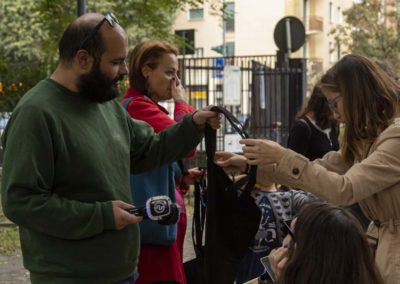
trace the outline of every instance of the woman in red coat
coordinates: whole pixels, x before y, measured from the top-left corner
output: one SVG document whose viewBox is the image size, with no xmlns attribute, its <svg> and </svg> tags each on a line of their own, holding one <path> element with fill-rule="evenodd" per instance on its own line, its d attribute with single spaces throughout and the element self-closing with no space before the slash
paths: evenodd
<svg viewBox="0 0 400 284">
<path fill-rule="evenodd" d="M 157 133 L 180 120 L 187 114 L 196 110 L 185 101 L 185 92 L 178 76 L 178 68 L 177 49 L 171 45 L 156 41 L 146 41 L 136 46 L 130 55 L 129 70 L 130 87 L 125 94 L 121 102 L 134 119 L 142 120 L 150 124 Z M 183 197 L 187 189 L 187 185 L 197 176 L 201 175 L 202 171 L 194 170 L 189 170 L 189 175 L 184 176 L 174 162 L 175 199 L 181 209 L 181 213 L 177 228 L 176 241 L 166 245 L 161 245 L 147 242 L 142 236 L 141 250 L 138 267 L 139 277 L 136 283 L 140 284 L 159 283 L 186 283 L 183 265 L 183 245 L 186 228 L 186 215 Z M 170 99 L 174 100 L 174 119 L 170 118 L 166 109 L 158 103 Z M 188 154 L 189 158 L 195 154 L 195 148 Z M 134 197 L 136 190 L 144 190 L 132 188 Z"/>
</svg>

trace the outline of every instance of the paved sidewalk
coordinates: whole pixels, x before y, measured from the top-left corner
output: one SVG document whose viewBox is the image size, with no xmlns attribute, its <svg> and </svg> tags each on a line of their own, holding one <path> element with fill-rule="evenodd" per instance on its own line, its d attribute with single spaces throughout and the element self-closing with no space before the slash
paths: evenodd
<svg viewBox="0 0 400 284">
<path fill-rule="evenodd" d="M 0 284 L 25 284 L 30 283 L 29 278 L 29 273 L 23 268 L 22 259 L 21 255 L 14 255 L 10 256 L 0 255 Z M 190 260 L 195 257 L 193 249 L 191 233 L 192 220 L 192 216 L 188 214 L 188 224 L 187 229 L 184 246 L 184 261 Z"/>
<path fill-rule="evenodd" d="M 0 255 L 0 284 L 21 284 L 30 283 L 29 278 L 29 273 L 23 268 L 21 255 L 17 255 L 9 256 Z"/>
</svg>

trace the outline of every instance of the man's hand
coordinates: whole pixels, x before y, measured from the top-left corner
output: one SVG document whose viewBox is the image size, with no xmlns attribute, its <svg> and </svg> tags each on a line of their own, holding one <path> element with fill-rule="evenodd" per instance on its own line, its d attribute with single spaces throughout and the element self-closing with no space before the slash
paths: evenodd
<svg viewBox="0 0 400 284">
<path fill-rule="evenodd" d="M 216 112 L 210 111 L 210 109 L 214 106 L 209 106 L 205 108 L 205 109 L 197 111 L 193 114 L 192 118 L 195 125 L 199 128 L 204 128 L 206 123 L 207 123 L 214 129 L 219 129 L 221 126 L 221 119 L 220 115 Z"/>
<path fill-rule="evenodd" d="M 120 230 L 124 228 L 128 225 L 131 224 L 135 224 L 139 223 L 142 219 L 142 217 L 139 217 L 135 215 L 129 213 L 124 209 L 129 209 L 133 207 L 133 206 L 129 204 L 122 201 L 116 200 L 117 201 L 112 201 L 113 212 L 114 214 L 115 226 L 117 230 Z"/>
<path fill-rule="evenodd" d="M 232 172 L 241 173 L 245 171 L 246 171 L 247 165 L 247 161 L 245 157 L 237 154 L 228 152 L 219 151 L 215 153 L 215 156 L 214 163 L 221 167 L 227 172 Z"/>
</svg>

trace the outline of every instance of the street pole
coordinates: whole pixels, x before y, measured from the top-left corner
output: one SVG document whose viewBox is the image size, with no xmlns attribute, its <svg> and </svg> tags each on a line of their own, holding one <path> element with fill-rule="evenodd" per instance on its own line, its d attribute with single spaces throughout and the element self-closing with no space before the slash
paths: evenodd
<svg viewBox="0 0 400 284">
<path fill-rule="evenodd" d="M 78 17 L 86 13 L 86 5 L 85 0 L 77 0 L 77 15 Z"/>
</svg>

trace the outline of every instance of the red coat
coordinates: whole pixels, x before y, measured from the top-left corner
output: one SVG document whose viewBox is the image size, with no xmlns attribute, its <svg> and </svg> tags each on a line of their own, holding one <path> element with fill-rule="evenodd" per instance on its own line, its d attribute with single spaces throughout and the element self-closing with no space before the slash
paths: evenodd
<svg viewBox="0 0 400 284">
<path fill-rule="evenodd" d="M 160 281 L 175 281 L 179 283 L 186 284 L 186 279 L 183 267 L 183 246 L 187 223 L 183 196 L 186 190 L 179 188 L 179 182 L 177 182 L 176 191 L 176 201 L 183 210 L 181 214 L 177 232 L 177 240 L 169 246 L 161 246 L 157 245 L 141 244 L 141 249 L 138 266 L 139 277 L 136 284 L 147 284 Z M 170 118 L 167 110 L 152 100 L 135 89 L 129 88 L 121 101 L 122 104 L 128 98 L 133 97 L 127 108 L 129 113 L 132 118 L 144 121 L 150 124 L 156 133 L 181 120 L 186 114 L 194 112 L 195 109 L 184 101 L 179 101 L 175 102 L 174 115 L 174 119 Z M 194 148 L 187 156 L 192 156 L 196 153 Z"/>
</svg>

